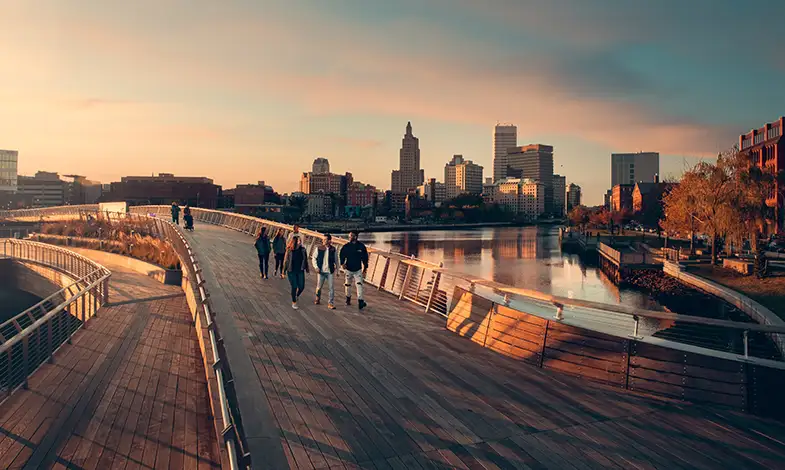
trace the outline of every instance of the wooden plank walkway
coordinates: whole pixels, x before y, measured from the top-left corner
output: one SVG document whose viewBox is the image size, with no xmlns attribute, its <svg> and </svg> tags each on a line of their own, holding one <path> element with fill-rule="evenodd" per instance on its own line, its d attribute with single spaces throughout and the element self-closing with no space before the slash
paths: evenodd
<svg viewBox="0 0 785 470">
<path fill-rule="evenodd" d="M 238 387 L 243 384 L 245 395 L 265 397 L 270 427 L 274 429 L 285 461 L 267 460 L 265 468 L 347 468 L 576 469 L 785 468 L 785 424 L 741 414 L 708 409 L 634 394 L 535 368 L 494 353 L 446 330 L 444 318 L 425 314 L 410 303 L 368 287 L 368 308 L 362 312 L 343 304 L 343 279 L 336 279 L 337 311 L 313 305 L 315 277 L 307 276 L 307 289 L 296 312 L 291 308 L 286 279 L 261 280 L 251 237 L 222 228 L 200 225 L 189 236 L 206 274 L 208 288 L 218 317 L 231 320 L 220 325 L 223 337 L 238 336 L 254 370 L 244 370 L 239 357 L 229 357 Z"/>
<path fill-rule="evenodd" d="M 63 346 L 57 353 L 53 364 L 45 364 L 29 379 L 29 390 L 19 390 L 0 405 L 0 468 L 141 469 L 218 468 L 219 455 L 210 412 L 206 380 L 196 336 L 182 289 L 163 285 L 154 280 L 121 267 L 106 265 L 114 273 L 110 283 L 110 306 L 104 308 L 74 336 L 72 344 Z"/>
</svg>

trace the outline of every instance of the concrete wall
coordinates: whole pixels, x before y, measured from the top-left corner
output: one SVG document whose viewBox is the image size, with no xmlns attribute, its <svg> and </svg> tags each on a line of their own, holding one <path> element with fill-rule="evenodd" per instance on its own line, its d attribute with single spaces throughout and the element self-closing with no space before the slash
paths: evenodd
<svg viewBox="0 0 785 470">
<path fill-rule="evenodd" d="M 680 264 L 666 261 L 663 266 L 663 271 L 667 274 L 678 279 L 683 282 L 700 290 L 720 298 L 742 310 L 754 320 L 760 324 L 776 326 L 785 326 L 785 322 L 781 319 L 773 312 L 757 302 L 746 296 L 738 292 L 699 276 L 686 272 Z M 771 337 L 781 354 L 785 353 L 785 335 L 776 334 Z"/>
<path fill-rule="evenodd" d="M 30 261 L 12 259 L 11 276 L 12 287 L 35 295 L 43 299 L 74 283 L 76 279 L 67 274 L 49 267 Z M 87 293 L 83 298 L 71 305 L 68 309 L 69 313 L 83 321 L 93 316 L 97 309 L 96 300 L 91 293 Z M 72 292 L 65 292 L 53 299 L 53 303 L 58 304 L 69 299 L 79 290 L 75 285 Z"/>
</svg>

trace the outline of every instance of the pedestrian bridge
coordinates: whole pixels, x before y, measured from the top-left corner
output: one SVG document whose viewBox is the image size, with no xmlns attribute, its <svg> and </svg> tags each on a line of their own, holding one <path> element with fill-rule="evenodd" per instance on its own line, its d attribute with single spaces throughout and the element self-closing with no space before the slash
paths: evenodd
<svg viewBox="0 0 785 470">
<path fill-rule="evenodd" d="M 60 349 L 0 405 L 0 464 L 5 467 L 126 468 L 245 468 L 538 468 L 561 469 L 618 468 L 785 468 L 785 427 L 781 396 L 785 366 L 780 357 L 756 357 L 757 345 L 785 332 L 772 327 L 642 311 L 559 298 L 478 279 L 400 255 L 372 250 L 366 297 L 369 306 L 361 312 L 338 301 L 334 312 L 312 304 L 314 279 L 309 277 L 299 310 L 291 309 L 286 280 L 260 280 L 252 236 L 261 227 L 290 230 L 272 222 L 195 208 L 196 230 L 184 234 L 162 220 L 169 215 L 167 207 L 141 207 L 122 217 L 156 217 L 161 236 L 177 247 L 184 268 L 184 291 L 168 288 L 112 265 L 108 299 Z M 710 326 L 739 341 L 681 343 L 657 335 L 678 323 Z M 15 218 L 57 218 L 96 207 L 13 213 Z M 320 234 L 303 231 L 307 247 L 312 250 Z"/>
</svg>

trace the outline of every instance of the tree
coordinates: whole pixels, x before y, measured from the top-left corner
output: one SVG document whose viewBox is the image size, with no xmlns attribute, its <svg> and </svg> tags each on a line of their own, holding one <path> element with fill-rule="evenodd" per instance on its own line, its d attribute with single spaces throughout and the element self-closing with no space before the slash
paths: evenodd
<svg viewBox="0 0 785 470">
<path fill-rule="evenodd" d="M 720 236 L 731 230 L 734 223 L 732 205 L 735 199 L 736 189 L 733 167 L 729 158 L 721 154 L 716 164 L 702 162 L 686 172 L 680 185 L 676 187 L 663 199 L 665 218 L 660 226 L 671 233 L 688 231 L 693 238 L 697 228 L 710 236 L 712 241 L 712 262 L 716 264 L 717 256 L 716 247 Z"/>
<path fill-rule="evenodd" d="M 771 172 L 752 165 L 747 157 L 739 153 L 735 146 L 733 149 L 725 154 L 726 164 L 731 165 L 734 185 L 733 201 L 731 205 L 734 212 L 734 219 L 738 222 L 731 226 L 728 235 L 735 241 L 742 242 L 746 238 L 750 243 L 750 248 L 753 253 L 758 253 L 758 243 L 761 235 L 767 226 L 767 222 L 773 218 L 774 210 L 767 205 L 766 201 L 775 188 L 776 176 Z"/>
<path fill-rule="evenodd" d="M 603 208 L 596 209 L 590 214 L 590 218 L 589 223 L 593 228 L 609 227 L 611 222 L 611 214 L 606 208 L 602 207 Z"/>
<path fill-rule="evenodd" d="M 303 213 L 304 214 L 307 203 L 307 198 L 303 196 L 295 196 L 289 198 L 289 205 L 297 208 L 301 217 Z"/>
<path fill-rule="evenodd" d="M 585 231 L 586 226 L 589 222 L 589 210 L 584 206 L 574 206 L 568 214 L 568 218 L 571 225 L 579 228 L 580 231 Z"/>
<path fill-rule="evenodd" d="M 471 194 L 465 193 L 459 195 L 452 199 L 444 201 L 443 205 L 450 207 L 458 208 L 483 207 L 484 203 L 482 196 Z"/>
</svg>

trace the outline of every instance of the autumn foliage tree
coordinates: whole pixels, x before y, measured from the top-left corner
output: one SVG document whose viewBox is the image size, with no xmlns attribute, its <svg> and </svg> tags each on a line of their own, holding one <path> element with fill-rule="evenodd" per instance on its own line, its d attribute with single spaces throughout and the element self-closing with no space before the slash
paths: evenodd
<svg viewBox="0 0 785 470">
<path fill-rule="evenodd" d="M 581 231 L 585 230 L 586 226 L 589 222 L 589 218 L 590 214 L 588 209 L 584 206 L 574 206 L 568 215 L 569 220 L 571 225 L 579 228 Z"/>
<path fill-rule="evenodd" d="M 691 237 L 696 230 L 708 234 L 712 241 L 712 263 L 717 261 L 717 240 L 730 230 L 734 222 L 732 205 L 735 198 L 734 168 L 731 161 L 724 155 L 720 155 L 716 164 L 701 162 L 685 173 L 680 185 L 663 198 L 665 218 L 662 223 L 662 228 L 670 232 L 689 232 Z"/>
<path fill-rule="evenodd" d="M 761 232 L 774 213 L 766 204 L 767 197 L 774 190 L 776 177 L 768 171 L 764 171 L 751 164 L 750 160 L 735 147 L 719 155 L 716 164 L 701 162 L 685 173 L 681 183 L 663 198 L 664 218 L 661 223 L 662 228 L 670 232 L 700 232 L 708 234 L 712 241 L 712 262 L 716 262 L 717 256 L 716 249 L 718 238 L 722 237 L 740 243 L 744 240 L 749 240 L 752 250 L 756 251 Z"/>
</svg>

